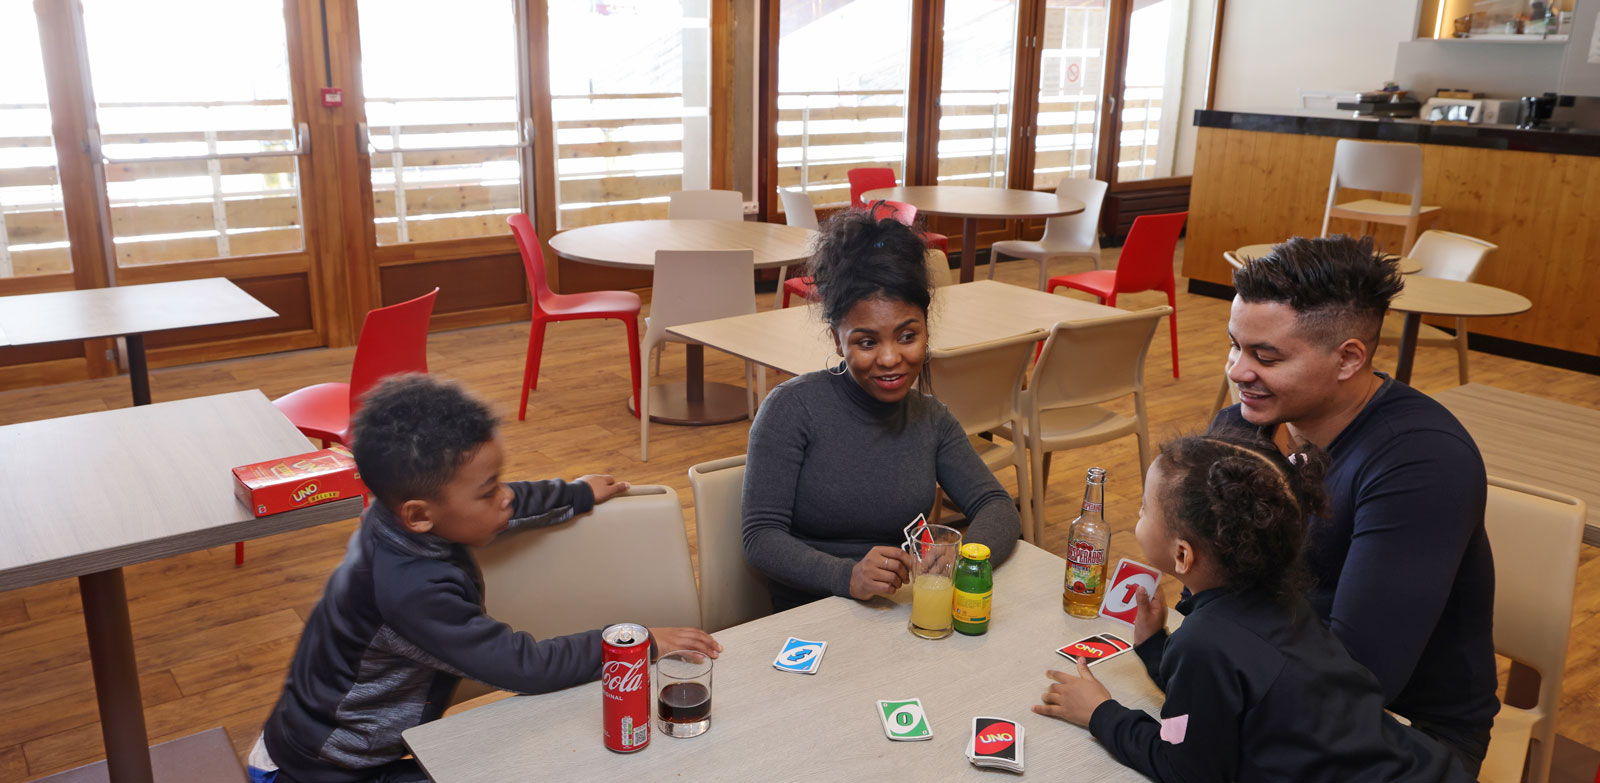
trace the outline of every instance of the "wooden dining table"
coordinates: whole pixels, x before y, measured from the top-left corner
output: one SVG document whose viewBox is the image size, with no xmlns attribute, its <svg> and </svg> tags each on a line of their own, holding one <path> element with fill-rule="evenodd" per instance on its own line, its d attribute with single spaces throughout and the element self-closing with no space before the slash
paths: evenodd
<svg viewBox="0 0 1600 783">
<path fill-rule="evenodd" d="M 0 591 L 77 577 L 107 760 L 48 778 L 59 783 L 111 780 L 116 783 L 243 781 L 244 777 L 231 743 L 219 728 L 149 748 L 122 568 L 130 565 L 358 516 L 362 500 L 354 498 L 257 518 L 234 497 L 232 467 L 308 452 L 309 443 L 258 389 L 17 424 L 0 427 L 0 569 Z"/>
<path fill-rule="evenodd" d="M 748 249 L 754 251 L 754 267 L 760 269 L 793 265 L 809 258 L 815 230 L 762 222 L 710 220 L 639 220 L 579 227 L 556 234 L 548 242 L 561 257 L 594 265 L 641 270 L 653 270 L 657 250 L 697 250 Z M 688 344 L 685 382 L 647 385 L 652 422 L 685 425 L 709 425 L 736 421 L 747 417 L 746 390 L 732 385 L 704 381 L 704 345 Z"/>
<path fill-rule="evenodd" d="M 20 346 L 111 337 L 124 337 L 127 350 L 127 360 L 134 406 L 150 404 L 150 391 L 144 338 L 146 334 L 184 328 L 216 325 L 277 317 L 277 313 L 223 277 L 0 297 L 0 346 Z"/>
<path fill-rule="evenodd" d="M 1060 608 L 1065 560 L 1025 542 L 1018 542 L 1016 552 L 994 572 L 993 617 L 987 635 L 926 641 L 909 633 L 910 591 L 865 602 L 833 597 L 716 632 L 724 650 L 713 664 L 710 731 L 696 738 L 671 738 L 654 731 L 647 747 L 627 755 L 606 750 L 601 737 L 602 695 L 597 681 L 545 695 L 512 697 L 407 730 L 402 736 L 434 783 L 490 781 L 648 780 L 652 781 L 851 780 L 993 781 L 1007 776 L 969 764 L 963 755 L 976 715 L 1008 718 L 1024 726 L 1026 775 L 1087 783 L 1144 781 L 1140 774 L 1121 765 L 1083 728 L 1030 712 L 1047 686 L 1046 669 L 1071 670 L 1073 664 L 1055 650 L 1095 633 L 1110 632 L 1132 642 L 1131 627 L 1108 619 L 1074 620 Z M 1148 677 L 1139 658 L 1130 652 L 1095 665 L 1096 676 L 1123 705 L 1158 715 L 1163 696 Z M 876 700 L 920 698 L 934 736 L 925 742 L 889 741 L 878 723 Z M 777 671 L 772 662 L 788 636 L 828 643 L 819 671 L 811 676 Z"/>
<path fill-rule="evenodd" d="M 865 201 L 888 200 L 911 204 L 921 213 L 938 216 L 957 217 L 963 219 L 959 282 L 967 283 L 974 279 L 978 219 L 1023 219 L 1058 217 L 1083 212 L 1086 206 L 1083 202 L 1048 192 L 1002 188 L 937 185 L 933 186 L 906 186 L 877 189 L 865 192 L 862 197 Z"/>
<path fill-rule="evenodd" d="M 932 348 L 949 350 L 1019 335 L 1036 330 L 1050 331 L 1057 322 L 1084 320 L 1127 312 L 1083 300 L 989 280 L 935 288 L 929 314 L 929 337 Z M 816 304 L 811 304 L 671 327 L 667 332 L 704 344 L 767 367 L 795 375 L 825 368 L 835 354 L 834 342 Z"/>
<path fill-rule="evenodd" d="M 1423 315 L 1467 317 L 1503 316 L 1525 312 L 1533 306 L 1530 300 L 1516 293 L 1482 284 L 1406 274 L 1403 289 L 1390 303 L 1390 310 L 1405 313 L 1395 379 L 1409 384 Z"/>
</svg>

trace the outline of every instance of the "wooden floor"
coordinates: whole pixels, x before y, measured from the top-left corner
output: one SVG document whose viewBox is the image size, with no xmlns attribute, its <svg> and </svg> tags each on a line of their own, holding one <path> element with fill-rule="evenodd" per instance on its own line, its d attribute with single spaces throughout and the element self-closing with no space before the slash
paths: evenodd
<svg viewBox="0 0 1600 783">
<path fill-rule="evenodd" d="M 221 725 L 242 755 L 248 751 L 280 689 L 298 634 L 355 525 L 352 521 L 250 542 L 244 567 L 235 569 L 230 546 L 129 568 L 126 579 L 150 737 L 158 742 Z M 691 526 L 694 518 L 686 470 L 695 463 L 745 452 L 748 422 L 705 428 L 652 427 L 652 461 L 638 462 L 638 423 L 624 410 L 628 376 L 622 328 L 613 321 L 552 325 L 546 340 L 542 379 L 524 423 L 514 420 L 528 328 L 524 323 L 433 334 L 429 362 L 435 374 L 461 380 L 503 413 L 508 478 L 570 477 L 608 471 L 635 483 L 660 483 L 678 490 Z M 95 761 L 102 751 L 76 582 L 64 581 L 0 594 L 0 782 L 24 780 Z M 1226 352 L 1226 302 L 1180 293 L 1178 307 L 1183 380 L 1173 380 L 1164 323 L 1154 338 L 1147 369 L 1153 434 L 1158 440 L 1205 427 Z M 353 349 L 315 350 L 154 371 L 151 388 L 156 402 L 258 387 L 271 398 L 311 383 L 347 379 Z M 1137 454 L 1132 439 L 1055 455 L 1041 545 L 1060 553 L 1079 499 L 1085 469 L 1095 464 L 1109 469 L 1105 516 L 1114 526 L 1113 556 L 1138 555 L 1131 533 L 1140 500 Z M 1600 548 L 1584 548 L 1559 726 L 1561 733 L 1591 747 L 1600 747 Z M 126 378 L 114 378 L 0 394 L 0 425 L 129 405 Z M 1472 380 L 1590 407 L 1600 407 L 1600 378 L 1476 353 L 1472 355 Z M 1456 384 L 1453 350 L 1423 349 L 1418 358 L 1414 380 L 1425 392 Z M 740 384 L 741 364 L 708 350 L 708 375 Z M 1025 286 L 1035 279 L 1030 263 L 1003 265 L 999 278 Z M 683 349 L 669 346 L 661 377 L 682 379 Z M 1123 296 L 1124 308 L 1161 304 L 1160 293 Z M 95 476 L 63 476 L 62 492 Z M 1393 350 L 1385 347 L 1379 366 L 1392 369 Z M 1059 261 L 1055 274 L 1085 268 Z"/>
</svg>

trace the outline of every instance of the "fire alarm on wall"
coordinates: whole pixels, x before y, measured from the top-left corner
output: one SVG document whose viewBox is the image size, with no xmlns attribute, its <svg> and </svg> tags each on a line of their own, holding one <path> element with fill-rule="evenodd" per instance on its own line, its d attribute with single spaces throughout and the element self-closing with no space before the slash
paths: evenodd
<svg viewBox="0 0 1600 783">
<path fill-rule="evenodd" d="M 332 87 L 325 87 L 321 89 L 321 104 L 325 107 L 342 107 L 342 88 Z"/>
</svg>

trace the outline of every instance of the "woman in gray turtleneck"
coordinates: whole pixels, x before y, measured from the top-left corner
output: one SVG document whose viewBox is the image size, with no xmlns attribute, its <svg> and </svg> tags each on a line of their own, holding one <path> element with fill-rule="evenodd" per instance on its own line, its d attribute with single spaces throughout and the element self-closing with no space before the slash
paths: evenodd
<svg viewBox="0 0 1600 783">
<path fill-rule="evenodd" d="M 824 225 L 809 269 L 840 359 L 830 367 L 791 379 L 775 388 L 762 406 L 751 428 L 743 495 L 742 542 L 748 562 L 768 576 L 775 610 L 779 611 L 835 594 L 862 600 L 895 592 L 908 578 L 909 556 L 899 549 L 905 526 L 931 505 L 941 486 L 972 522 L 963 539 L 988 545 L 997 566 L 1011 554 L 1020 531 L 1020 518 L 1012 500 L 972 448 L 960 424 L 940 401 L 911 387 L 924 365 L 928 347 L 928 311 L 932 290 L 924 263 L 925 243 L 915 231 L 893 219 L 874 220 L 868 210 L 846 210 Z"/>
</svg>

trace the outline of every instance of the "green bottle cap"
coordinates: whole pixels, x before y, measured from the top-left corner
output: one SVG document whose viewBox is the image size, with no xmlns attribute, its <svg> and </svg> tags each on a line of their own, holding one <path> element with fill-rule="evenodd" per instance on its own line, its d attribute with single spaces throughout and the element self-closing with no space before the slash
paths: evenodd
<svg viewBox="0 0 1600 783">
<path fill-rule="evenodd" d="M 960 555 L 965 558 L 971 560 L 988 560 L 991 554 L 990 549 L 985 545 L 978 543 L 966 543 L 960 549 Z"/>
</svg>

